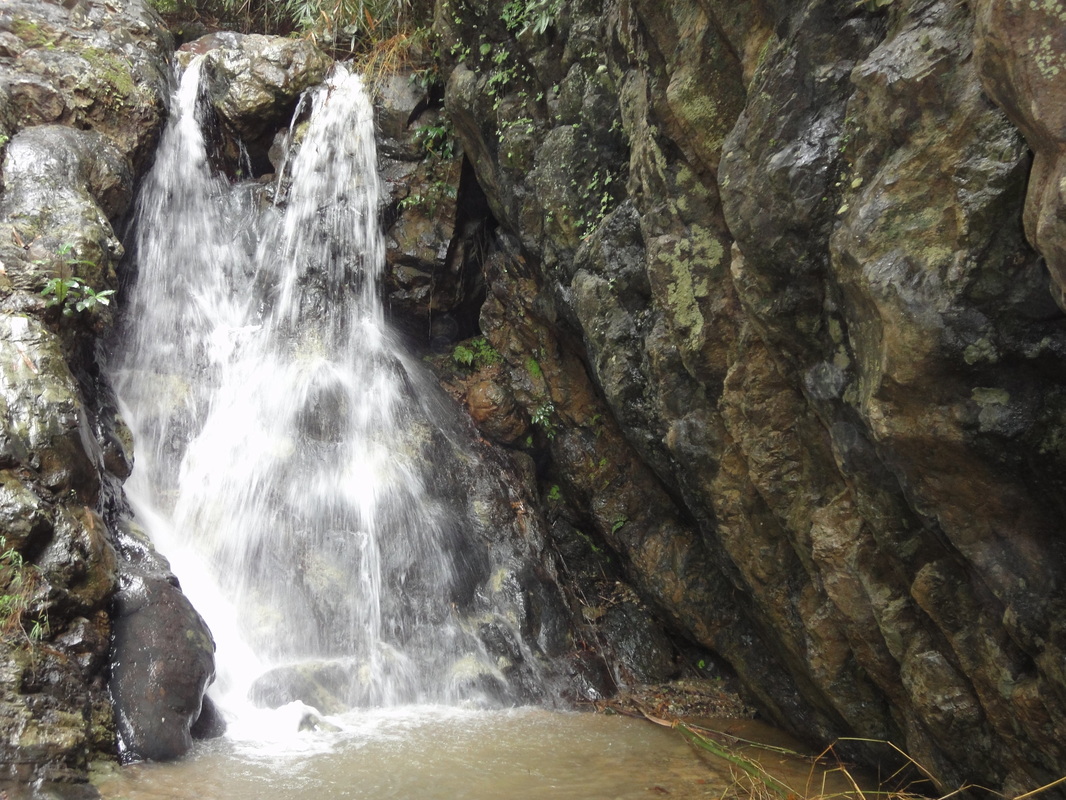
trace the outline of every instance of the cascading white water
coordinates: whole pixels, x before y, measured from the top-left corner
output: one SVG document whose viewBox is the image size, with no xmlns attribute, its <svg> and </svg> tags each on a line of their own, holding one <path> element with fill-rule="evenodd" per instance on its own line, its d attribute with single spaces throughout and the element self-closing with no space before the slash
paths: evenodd
<svg viewBox="0 0 1066 800">
<path fill-rule="evenodd" d="M 409 379 L 383 316 L 376 283 L 384 262 L 372 110 L 359 78 L 338 67 L 311 98 L 311 113 L 298 151 L 285 170 L 292 179 L 285 202 L 264 202 L 261 185 L 233 184 L 213 174 L 196 116 L 199 64 L 187 68 L 153 168 L 140 196 L 134 254 L 137 272 L 111 374 L 135 439 L 137 466 L 126 493 L 217 636 L 221 691 L 242 698 L 257 675 L 276 665 L 328 661 L 349 705 L 454 700 L 458 695 L 455 667 L 477 657 L 479 644 L 452 620 L 449 599 L 455 582 L 446 520 L 425 494 L 419 468 L 422 407 L 410 401 Z"/>
</svg>

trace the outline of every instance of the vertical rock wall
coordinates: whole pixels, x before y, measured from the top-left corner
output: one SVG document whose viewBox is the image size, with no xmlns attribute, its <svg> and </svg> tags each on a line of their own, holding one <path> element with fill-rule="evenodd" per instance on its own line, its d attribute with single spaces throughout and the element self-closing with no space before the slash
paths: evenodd
<svg viewBox="0 0 1066 800">
<path fill-rule="evenodd" d="M 112 328 L 117 265 L 123 254 L 120 231 L 132 202 L 136 179 L 147 166 L 166 114 L 172 44 L 157 15 L 140 1 L 60 3 L 14 0 L 0 7 L 0 413 L 0 790 L 20 794 L 29 782 L 50 792 L 81 794 L 88 760 L 116 751 L 116 733 L 127 757 L 172 757 L 188 749 L 191 725 L 200 715 L 203 690 L 213 673 L 213 645 L 202 621 L 182 595 L 168 565 L 130 523 L 120 487 L 133 465 L 132 441 L 98 362 L 98 340 Z"/>
<path fill-rule="evenodd" d="M 1062 59 L 1056 35 L 1045 35 L 1049 68 L 1032 78 L 1041 61 L 1012 56 L 1035 28 L 1007 27 L 1024 5 L 898 0 L 886 3 L 816 0 L 807 3 L 613 0 L 552 3 L 440 0 L 434 26 L 451 61 L 444 103 L 499 227 L 486 262 L 481 329 L 504 361 L 489 383 L 530 419 L 530 436 L 507 441 L 537 453 L 542 486 L 558 489 L 584 533 L 622 560 L 626 578 L 675 632 L 718 653 L 732 665 L 769 716 L 811 739 L 851 734 L 894 741 L 931 769 L 946 788 L 966 779 L 1009 792 L 1029 791 L 1066 772 L 1062 513 L 1064 324 L 1036 244 L 1057 276 L 1055 173 L 1060 144 L 1053 110 L 1066 93 L 1050 59 Z M 1037 154 L 1022 225 L 1031 156 L 1018 124 Z"/>
</svg>

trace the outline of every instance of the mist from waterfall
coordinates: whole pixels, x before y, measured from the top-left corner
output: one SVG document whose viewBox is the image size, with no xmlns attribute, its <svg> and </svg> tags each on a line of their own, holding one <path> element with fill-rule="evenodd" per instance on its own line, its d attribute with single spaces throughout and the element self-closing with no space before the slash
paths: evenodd
<svg viewBox="0 0 1066 800">
<path fill-rule="evenodd" d="M 258 675 L 281 666 L 257 691 L 278 703 L 288 698 L 293 663 L 314 664 L 316 680 L 328 673 L 349 706 L 452 701 L 477 693 L 469 675 L 485 668 L 477 640 L 454 619 L 455 549 L 446 515 L 424 492 L 425 406 L 412 400 L 411 377 L 384 319 L 377 286 L 384 259 L 373 111 L 359 77 L 339 67 L 309 98 L 310 114 L 290 129 L 300 145 L 269 192 L 258 182 L 231 183 L 213 171 L 198 118 L 200 63 L 186 69 L 154 164 L 140 195 L 133 253 L 136 280 L 128 295 L 124 326 L 109 368 L 135 440 L 136 468 L 126 490 L 138 518 L 171 563 L 218 641 L 219 695 L 241 703 Z"/>
</svg>

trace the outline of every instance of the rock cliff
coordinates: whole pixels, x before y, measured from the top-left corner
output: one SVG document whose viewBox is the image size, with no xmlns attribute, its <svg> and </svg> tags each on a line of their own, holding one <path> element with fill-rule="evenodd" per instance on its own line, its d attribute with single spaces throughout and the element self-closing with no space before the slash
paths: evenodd
<svg viewBox="0 0 1066 800">
<path fill-rule="evenodd" d="M 15 0 L 0 7 L 0 324 L 2 433 L 0 437 L 0 504 L 3 520 L 0 536 L 0 769 L 0 794 L 20 794 L 26 784 L 77 795 L 89 759 L 121 748 L 128 757 L 182 752 L 189 747 L 190 727 L 200 717 L 203 689 L 212 677 L 213 643 L 200 617 L 183 596 L 166 562 L 129 521 L 120 483 L 130 474 L 133 458 L 130 437 L 98 362 L 98 338 L 110 330 L 118 264 L 124 252 L 119 235 L 134 196 L 136 178 L 149 162 L 166 113 L 173 43 L 155 12 L 140 2 L 64 4 Z"/>
<path fill-rule="evenodd" d="M 811 739 L 853 735 L 896 741 L 949 787 L 967 779 L 1011 793 L 1032 790 L 1066 771 L 1062 521 L 1064 328 L 1061 310 L 1060 105 L 1066 91 L 1059 4 L 963 3 L 922 0 L 719 3 L 715 0 L 527 2 L 441 0 L 434 23 L 449 61 L 445 106 L 497 224 L 485 263 L 481 329 L 505 364 L 465 398 L 473 410 L 487 393 L 508 398 L 536 424 L 544 490 L 556 485 L 585 534 L 621 559 L 626 577 L 675 633 L 724 657 L 773 720 Z"/>
</svg>

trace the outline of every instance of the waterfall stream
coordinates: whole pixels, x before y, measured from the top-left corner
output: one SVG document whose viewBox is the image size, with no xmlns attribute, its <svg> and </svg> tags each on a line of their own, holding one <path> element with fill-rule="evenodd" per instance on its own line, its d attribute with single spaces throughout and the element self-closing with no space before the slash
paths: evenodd
<svg viewBox="0 0 1066 800">
<path fill-rule="evenodd" d="M 342 707 L 482 699 L 470 674 L 491 668 L 478 640 L 455 620 L 450 600 L 456 586 L 455 547 L 445 511 L 424 491 L 424 433 L 433 422 L 417 396 L 417 379 L 385 323 L 377 282 L 384 263 L 373 112 L 359 77 L 339 67 L 310 95 L 310 115 L 291 129 L 300 144 L 272 187 L 253 181 L 231 183 L 213 172 L 197 113 L 201 66 L 195 61 L 184 73 L 154 166 L 140 194 L 133 252 L 136 278 L 127 301 L 125 326 L 109 368 L 136 443 L 137 466 L 126 490 L 137 516 L 171 564 L 218 642 L 218 701 L 231 711 L 251 696 L 264 706 L 301 698 L 298 687 L 310 682 L 330 688 L 327 712 Z"/>
<path fill-rule="evenodd" d="M 201 61 L 185 69 L 153 166 L 139 195 L 131 252 L 133 277 L 108 370 L 135 441 L 137 465 L 125 488 L 137 521 L 165 556 L 217 640 L 217 681 L 210 691 L 230 724 L 227 737 L 199 743 L 186 761 L 97 766 L 94 782 L 105 798 L 412 797 L 428 798 L 645 797 L 650 793 L 720 798 L 731 784 L 730 765 L 699 758 L 675 733 L 626 718 L 503 708 L 511 701 L 551 695 L 537 655 L 567 647 L 549 564 L 525 572 L 539 534 L 528 523 L 488 541 L 483 533 L 500 519 L 489 507 L 521 508 L 520 495 L 484 488 L 495 479 L 465 448 L 433 398 L 418 366 L 405 355 L 386 325 L 377 287 L 384 258 L 372 109 L 359 77 L 337 67 L 324 85 L 311 92 L 290 129 L 291 151 L 273 183 L 228 180 L 215 172 L 201 126 Z M 479 464 L 476 477 L 463 479 L 469 518 L 463 520 L 427 470 L 453 470 L 460 461 Z M 304 732 L 309 707 L 329 721 Z M 441 438 L 453 445 L 449 461 L 435 462 Z"/>
</svg>

